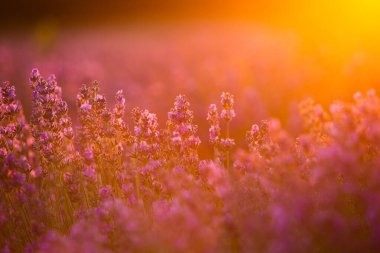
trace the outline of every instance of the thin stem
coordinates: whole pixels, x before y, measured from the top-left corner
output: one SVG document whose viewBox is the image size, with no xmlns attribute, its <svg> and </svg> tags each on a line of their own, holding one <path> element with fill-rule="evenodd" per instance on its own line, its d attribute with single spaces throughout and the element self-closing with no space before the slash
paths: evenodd
<svg viewBox="0 0 380 253">
<path fill-rule="evenodd" d="M 226 167 L 229 172 L 230 166 L 230 155 L 229 153 L 231 152 L 227 151 L 226 154 Z M 226 127 L 226 138 L 229 139 L 230 135 L 230 121 L 228 121 Z"/>
<path fill-rule="evenodd" d="M 83 191 L 84 195 L 87 208 L 88 210 L 90 207 L 90 206 L 87 193 L 85 186 L 84 185 L 83 178 L 81 175 L 81 184 Z"/>
<path fill-rule="evenodd" d="M 134 159 L 132 160 L 133 166 L 133 167 L 135 174 L 135 183 L 137 198 L 139 201 L 140 197 L 139 182 L 139 177 L 137 168 L 137 164 L 136 159 Z"/>
<path fill-rule="evenodd" d="M 24 223 L 26 234 L 27 238 L 30 243 L 32 243 L 31 236 L 32 236 L 29 229 L 29 222 L 28 222 L 23 208 L 21 208 L 22 210 L 22 219 Z M 5 193 L 5 196 L 7 201 L 12 208 L 15 213 L 16 213 L 16 210 L 11 198 L 10 198 L 9 194 Z"/>
<path fill-rule="evenodd" d="M 3 135 L 3 141 L 8 152 L 12 151 L 8 144 L 6 137 Z"/>
<path fill-rule="evenodd" d="M 58 191 L 59 191 L 62 196 L 63 194 L 64 200 L 64 209 L 67 213 L 69 221 L 69 223 L 71 223 L 72 224 L 74 220 L 73 213 L 74 212 L 73 209 L 72 204 L 65 187 L 64 188 L 63 175 L 62 168 L 59 168 L 59 182 L 58 187 L 59 187 Z M 69 228 L 70 224 L 66 224 L 67 228 Z"/>
</svg>

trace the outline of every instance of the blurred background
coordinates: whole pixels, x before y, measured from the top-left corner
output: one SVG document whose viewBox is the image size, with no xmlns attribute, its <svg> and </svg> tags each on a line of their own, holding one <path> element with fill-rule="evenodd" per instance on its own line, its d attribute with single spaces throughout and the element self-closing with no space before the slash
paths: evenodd
<svg viewBox="0 0 380 253">
<path fill-rule="evenodd" d="M 8 80 L 16 85 L 18 94 L 28 113 L 30 109 L 30 91 L 28 85 L 28 77 L 32 67 L 38 67 L 43 76 L 55 73 L 63 90 L 64 97 L 71 105 L 70 112 L 75 120 L 75 95 L 82 84 L 97 79 L 101 84 L 101 88 L 111 104 L 117 89 L 124 89 L 129 112 L 134 106 L 140 106 L 158 114 L 162 127 L 176 94 L 187 94 L 196 113 L 195 121 L 200 125 L 204 143 L 207 138 L 206 114 L 209 103 L 219 103 L 220 91 L 229 91 L 235 94 L 237 118 L 233 123 L 235 138 L 242 140 L 247 129 L 261 118 L 278 117 L 284 126 L 296 134 L 300 127 L 296 112 L 298 101 L 310 96 L 325 106 L 337 99 L 350 100 L 354 92 L 380 88 L 380 1 L 372 0 L 350 1 L 300 1 L 261 0 L 243 1 L 173 1 L 142 1 L 58 0 L 10 1 L 4 0 L 0 9 L 0 81 Z"/>
</svg>

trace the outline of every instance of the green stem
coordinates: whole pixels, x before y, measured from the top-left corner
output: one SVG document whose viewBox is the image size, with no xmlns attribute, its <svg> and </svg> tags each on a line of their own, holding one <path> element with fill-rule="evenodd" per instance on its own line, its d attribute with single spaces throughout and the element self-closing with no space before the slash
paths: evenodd
<svg viewBox="0 0 380 253">
<path fill-rule="evenodd" d="M 139 201 L 140 197 L 139 182 L 139 177 L 137 168 L 137 164 L 136 159 L 132 158 L 133 166 L 135 173 L 135 183 L 137 198 Z"/>
<path fill-rule="evenodd" d="M 21 207 L 22 211 L 22 219 L 24 223 L 26 235 L 29 242 L 32 243 L 31 237 L 32 237 L 30 230 L 29 224 L 25 215 L 23 207 L 22 209 Z M 16 210 L 14 205 L 9 195 L 10 194 L 5 193 L 5 196 L 8 203 L 11 207 L 16 214 Z"/>
<path fill-rule="evenodd" d="M 228 150 L 226 153 L 226 167 L 229 172 L 230 167 L 229 169 L 230 165 L 230 155 Z M 228 139 L 230 136 L 230 123 L 228 120 L 226 128 L 226 138 Z"/>
<path fill-rule="evenodd" d="M 66 190 L 64 186 L 63 179 L 63 174 L 61 170 L 60 169 L 59 176 L 59 190 L 61 194 L 64 198 L 64 208 L 68 215 L 69 222 L 72 224 L 74 219 L 73 216 L 73 209 L 71 201 Z"/>
<path fill-rule="evenodd" d="M 6 148 L 8 152 L 12 151 L 8 144 L 6 137 L 3 135 L 3 141 Z"/>
<path fill-rule="evenodd" d="M 62 224 L 64 224 L 64 220 L 62 216 L 60 203 L 59 199 L 59 195 L 60 197 L 58 186 L 54 187 L 55 201 L 55 214 L 58 214 L 59 218 L 58 216 L 57 223 L 58 227 L 56 228 L 60 230 L 62 228 Z"/>
<path fill-rule="evenodd" d="M 84 195 L 87 208 L 88 210 L 90 207 L 90 206 L 87 193 L 86 189 L 83 182 L 83 177 L 81 177 L 81 184 L 83 191 Z"/>
</svg>

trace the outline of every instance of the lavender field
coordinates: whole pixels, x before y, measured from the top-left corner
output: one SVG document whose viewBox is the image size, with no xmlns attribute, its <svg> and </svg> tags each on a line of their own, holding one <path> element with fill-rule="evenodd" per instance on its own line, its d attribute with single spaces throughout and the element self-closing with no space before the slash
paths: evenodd
<svg viewBox="0 0 380 253">
<path fill-rule="evenodd" d="M 0 23 L 0 253 L 21 252 L 53 253 L 196 252 L 204 253 L 243 252 L 275 253 L 332 252 L 380 252 L 380 99 L 377 94 L 380 87 L 380 51 L 377 46 L 380 39 L 362 26 L 343 28 L 331 21 L 331 35 L 324 35 L 309 24 L 300 30 L 285 29 L 279 25 L 241 22 L 166 22 L 93 27 L 60 26 L 51 18 L 25 30 L 3 31 Z"/>
<path fill-rule="evenodd" d="M 281 127 L 279 121 L 274 119 L 255 122 L 246 133 L 246 144 L 238 147 L 231 135 L 234 130 L 229 124 L 242 115 L 234 111 L 234 96 L 226 91 L 221 94 L 220 100 L 209 106 L 207 117 L 202 120 L 209 122 L 209 139 L 200 141 L 190 101 L 185 95 L 177 95 L 167 116 L 166 125 L 159 125 L 157 116 L 146 109 L 134 108 L 129 119 L 124 118 L 125 100 L 122 89 L 115 94 L 114 106 L 110 107 L 97 82 L 82 86 L 76 98 L 77 126 L 72 124 L 67 103 L 62 98 L 62 90 L 53 74 L 45 79 L 37 69 L 32 69 L 29 85 L 32 91 L 32 112 L 26 120 L 14 86 L 6 81 L 1 86 L 1 214 L 1 246 L 3 252 L 237 252 L 373 252 L 379 247 L 379 183 L 380 101 L 373 89 L 364 94 L 358 93 L 348 102 L 335 102 L 326 110 L 309 98 L 299 104 L 299 110 L 304 127 L 299 135 L 293 136 Z M 199 159 L 198 149 L 201 144 L 213 147 L 213 154 L 205 159 Z M 130 129 L 126 121 L 134 122 Z"/>
</svg>

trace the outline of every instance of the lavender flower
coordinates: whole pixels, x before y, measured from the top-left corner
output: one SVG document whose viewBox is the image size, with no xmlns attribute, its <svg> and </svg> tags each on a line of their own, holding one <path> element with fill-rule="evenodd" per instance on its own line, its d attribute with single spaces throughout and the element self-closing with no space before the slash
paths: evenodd
<svg viewBox="0 0 380 253">
<path fill-rule="evenodd" d="M 233 110 L 234 100 L 233 95 L 227 92 L 223 92 L 221 96 L 221 104 L 223 109 L 220 115 L 221 119 L 225 120 L 227 122 L 231 121 L 236 115 L 234 109 Z"/>
<path fill-rule="evenodd" d="M 380 137 L 380 100 L 374 91 L 355 94 L 353 101 L 332 103 L 328 112 L 311 100 L 301 103 L 300 110 L 305 128 L 290 135 L 276 119 L 264 120 L 252 125 L 246 135 L 248 148 L 238 148 L 230 128 L 231 121 L 235 116 L 233 96 L 229 93 L 222 93 L 220 114 L 215 104 L 210 105 L 207 117 L 210 141 L 215 150 L 215 159 L 199 160 L 198 151 L 201 142 L 190 104 L 185 96 L 179 95 L 169 113 L 166 128 L 160 131 L 157 116 L 149 111 L 136 108 L 132 110 L 133 131 L 129 131 L 128 122 L 124 117 L 126 105 L 122 92 L 118 90 L 114 107 L 110 109 L 96 82 L 83 86 L 77 97 L 78 123 L 75 131 L 68 113 L 68 105 L 62 100 L 61 91 L 53 74 L 46 81 L 35 68 L 30 77 L 33 94 L 31 126 L 26 122 L 20 102 L 16 98 L 15 88 L 7 81 L 0 86 L 0 250 L 7 252 L 236 252 L 373 252 L 380 246 L 378 238 L 380 223 L 379 153 Z"/>
<path fill-rule="evenodd" d="M 67 154 L 67 147 L 65 144 L 65 135 L 62 133 L 66 132 L 66 136 L 71 137 L 70 133 L 71 129 L 71 121 L 67 114 L 68 112 L 67 103 L 61 99 L 61 88 L 58 86 L 54 75 L 51 75 L 48 80 L 43 79 L 39 74 L 38 70 L 34 69 L 32 72 L 30 79 L 33 92 L 33 111 L 31 119 L 33 136 L 36 140 L 35 147 L 41 157 L 43 157 L 44 161 L 55 163 L 60 163 Z"/>
<path fill-rule="evenodd" d="M 197 150 L 201 142 L 199 138 L 196 134 L 198 130 L 198 126 L 193 123 L 193 113 L 190 108 L 190 104 L 185 96 L 180 95 L 175 98 L 174 106 L 168 114 L 167 129 L 169 137 L 169 146 L 167 152 L 172 153 L 169 155 L 174 157 L 175 163 L 181 164 L 188 167 L 191 172 L 196 175 L 198 173 L 196 167 L 199 161 Z"/>
</svg>

